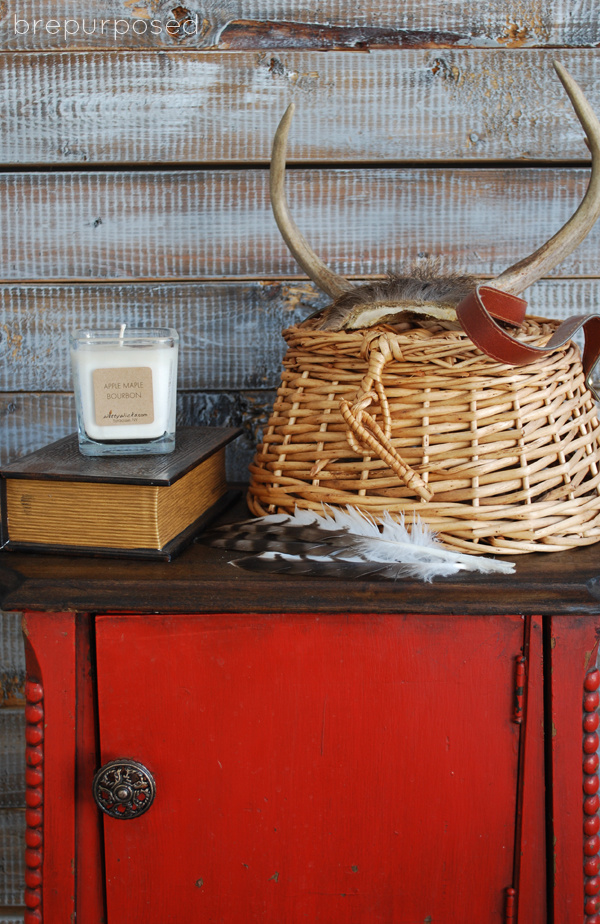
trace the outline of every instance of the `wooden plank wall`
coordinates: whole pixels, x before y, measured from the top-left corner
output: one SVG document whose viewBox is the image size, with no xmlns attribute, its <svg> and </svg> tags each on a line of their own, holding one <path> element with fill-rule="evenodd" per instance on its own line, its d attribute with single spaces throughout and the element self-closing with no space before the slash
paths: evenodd
<svg viewBox="0 0 600 924">
<path fill-rule="evenodd" d="M 272 135 L 289 101 L 297 104 L 289 145 L 288 197 L 297 222 L 320 255 L 338 271 L 360 280 L 406 266 L 424 255 L 438 257 L 442 266 L 491 276 L 548 238 L 574 210 L 588 183 L 588 158 L 581 131 L 551 65 L 556 58 L 566 65 L 600 113 L 600 10 L 596 0 L 413 0 L 355 3 L 348 0 L 210 0 L 194 6 L 167 0 L 2 0 L 0 10 L 0 465 L 75 429 L 66 334 L 75 327 L 158 323 L 177 327 L 182 340 L 178 422 L 242 424 L 246 434 L 228 456 L 230 477 L 243 478 L 278 382 L 283 329 L 326 302 L 297 268 L 280 239 L 269 209 L 267 169 Z M 22 881 L 22 657 L 17 614 L 0 614 L 0 922 L 19 919 Z M 528 292 L 532 313 L 560 316 L 596 308 L 600 302 L 600 232 L 598 228 L 571 258 Z"/>
</svg>

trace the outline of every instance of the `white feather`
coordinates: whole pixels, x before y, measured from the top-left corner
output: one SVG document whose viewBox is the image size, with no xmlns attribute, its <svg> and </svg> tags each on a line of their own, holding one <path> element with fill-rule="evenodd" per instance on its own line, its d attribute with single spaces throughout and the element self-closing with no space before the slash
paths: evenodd
<svg viewBox="0 0 600 924">
<path fill-rule="evenodd" d="M 323 506 L 323 513 L 297 508 L 294 514 L 274 514 L 216 530 L 208 541 L 225 547 L 249 550 L 257 554 L 231 562 L 237 566 L 257 570 L 272 570 L 335 574 L 337 568 L 345 573 L 360 575 L 374 573 L 393 578 L 408 576 L 430 581 L 435 577 L 449 576 L 464 571 L 508 574 L 514 572 L 515 566 L 510 562 L 461 553 L 445 548 L 428 526 L 415 515 L 409 531 L 402 517 L 398 522 L 387 511 L 379 520 L 354 507 L 336 508 Z"/>
</svg>

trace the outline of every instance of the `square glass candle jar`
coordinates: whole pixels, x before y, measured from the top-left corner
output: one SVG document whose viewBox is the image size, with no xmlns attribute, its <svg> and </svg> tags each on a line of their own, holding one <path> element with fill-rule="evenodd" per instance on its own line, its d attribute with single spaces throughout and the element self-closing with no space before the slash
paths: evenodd
<svg viewBox="0 0 600 924">
<path fill-rule="evenodd" d="M 78 427 L 79 447 L 82 454 L 90 456 L 121 455 L 171 452 L 175 447 L 176 393 L 178 351 L 178 334 L 171 328 L 139 329 L 122 326 L 118 330 L 77 330 L 70 336 L 71 358 Z"/>
</svg>

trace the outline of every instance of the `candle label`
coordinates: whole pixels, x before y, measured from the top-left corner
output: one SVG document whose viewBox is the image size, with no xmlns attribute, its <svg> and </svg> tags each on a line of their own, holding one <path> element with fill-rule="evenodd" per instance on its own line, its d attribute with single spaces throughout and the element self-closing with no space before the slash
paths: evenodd
<svg viewBox="0 0 600 924">
<path fill-rule="evenodd" d="M 95 408 L 95 421 L 98 426 L 140 425 L 154 423 L 154 410 L 152 372 L 151 367 L 121 367 L 119 368 L 105 368 L 93 370 L 93 381 Z"/>
</svg>

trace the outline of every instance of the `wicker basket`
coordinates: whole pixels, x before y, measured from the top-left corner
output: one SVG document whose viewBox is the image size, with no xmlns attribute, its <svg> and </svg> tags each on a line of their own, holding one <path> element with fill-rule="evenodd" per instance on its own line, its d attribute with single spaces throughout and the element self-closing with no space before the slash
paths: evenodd
<svg viewBox="0 0 600 924">
<path fill-rule="evenodd" d="M 572 342 L 531 365 L 516 368 L 496 362 L 480 352 L 457 324 L 432 322 L 416 325 L 336 332 L 312 330 L 305 325 L 283 331 L 288 345 L 282 380 L 272 414 L 252 465 L 248 502 L 252 513 L 293 512 L 295 507 L 321 509 L 322 504 L 359 507 L 372 514 L 419 515 L 447 546 L 467 552 L 504 554 L 562 550 L 600 540 L 600 432 L 595 404 L 586 386 L 578 348 Z M 542 347 L 559 323 L 528 317 L 519 333 L 522 340 Z"/>
</svg>

